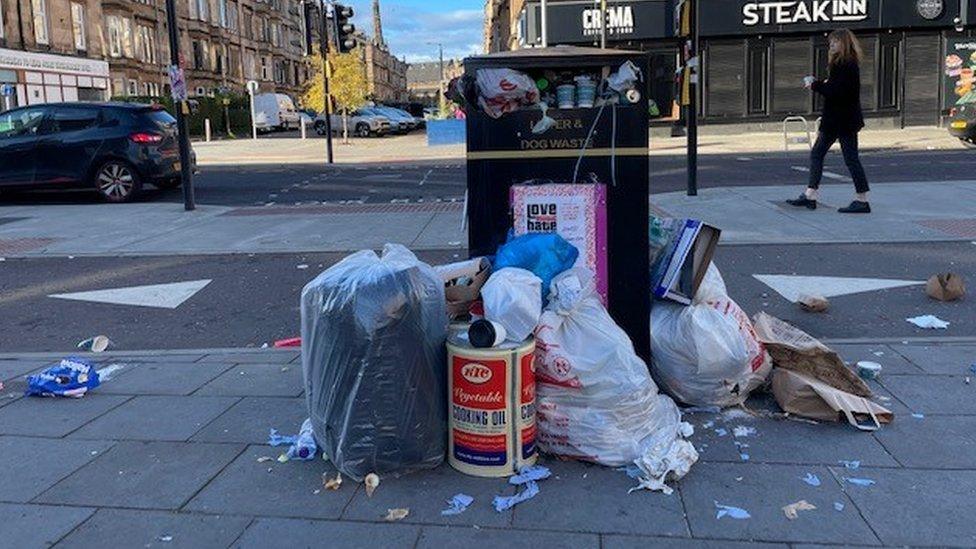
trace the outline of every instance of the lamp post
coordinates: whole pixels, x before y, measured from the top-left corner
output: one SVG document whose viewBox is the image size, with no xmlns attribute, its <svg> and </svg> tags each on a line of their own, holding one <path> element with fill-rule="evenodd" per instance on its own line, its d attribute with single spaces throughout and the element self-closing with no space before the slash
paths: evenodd
<svg viewBox="0 0 976 549">
<path fill-rule="evenodd" d="M 445 78 L 444 71 L 443 44 L 436 42 L 428 42 L 428 45 L 434 45 L 438 46 L 439 52 L 439 115 L 444 117 L 446 108 L 446 102 L 444 90 L 444 82 Z"/>
<path fill-rule="evenodd" d="M 174 101 L 175 112 L 177 123 L 179 155 L 180 159 L 180 175 L 185 211 L 195 210 L 195 199 L 192 178 L 190 146 L 187 125 L 185 116 L 187 107 L 185 95 L 185 79 L 184 81 L 184 92 L 179 101 Z M 167 21 L 170 46 L 171 67 L 182 76 L 182 67 L 180 62 L 179 33 L 176 12 L 175 0 L 166 0 Z"/>
<path fill-rule="evenodd" d="M 548 47 L 548 4 L 547 0 L 541 0 L 540 4 L 541 18 L 541 47 Z"/>
</svg>

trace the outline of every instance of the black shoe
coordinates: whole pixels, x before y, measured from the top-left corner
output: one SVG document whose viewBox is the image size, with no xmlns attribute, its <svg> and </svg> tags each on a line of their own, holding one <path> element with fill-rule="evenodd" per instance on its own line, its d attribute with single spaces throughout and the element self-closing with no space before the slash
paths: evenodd
<svg viewBox="0 0 976 549">
<path fill-rule="evenodd" d="M 839 213 L 871 213 L 871 209 L 869 203 L 855 200 L 851 202 L 849 206 L 837 209 Z"/>
<path fill-rule="evenodd" d="M 801 194 L 797 199 L 786 200 L 786 203 L 792 206 L 799 207 L 805 207 L 811 210 L 817 210 L 817 201 L 807 198 L 805 194 Z"/>
</svg>

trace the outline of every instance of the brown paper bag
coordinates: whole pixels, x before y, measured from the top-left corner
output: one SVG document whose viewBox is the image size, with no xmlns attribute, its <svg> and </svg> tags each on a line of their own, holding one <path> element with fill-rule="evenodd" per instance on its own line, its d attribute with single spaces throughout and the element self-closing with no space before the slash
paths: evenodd
<svg viewBox="0 0 976 549">
<path fill-rule="evenodd" d="M 758 337 L 772 357 L 775 366 L 808 375 L 836 389 L 862 397 L 869 397 L 873 395 L 867 384 L 848 368 L 838 354 L 798 328 L 761 311 L 754 319 L 754 327 Z"/>
<path fill-rule="evenodd" d="M 928 296 L 934 299 L 945 302 L 961 299 L 965 294 L 965 288 L 964 279 L 959 275 L 952 273 L 940 273 L 931 277 L 927 282 L 926 287 L 926 292 Z"/>
<path fill-rule="evenodd" d="M 841 421 L 845 419 L 853 426 L 860 430 L 869 431 L 877 430 L 881 425 L 892 422 L 895 416 L 891 411 L 865 398 L 839 390 L 811 377 L 792 371 L 775 367 L 772 378 L 772 390 L 775 398 L 783 410 L 791 414 L 824 421 Z"/>
<path fill-rule="evenodd" d="M 452 320 L 467 315 L 470 304 L 479 298 L 481 289 L 491 274 L 491 264 L 485 258 L 477 258 L 473 260 L 435 267 L 435 271 L 442 275 L 445 281 L 445 293 L 448 315 Z M 466 284 L 459 284 L 459 280 L 466 277 L 471 280 Z"/>
</svg>

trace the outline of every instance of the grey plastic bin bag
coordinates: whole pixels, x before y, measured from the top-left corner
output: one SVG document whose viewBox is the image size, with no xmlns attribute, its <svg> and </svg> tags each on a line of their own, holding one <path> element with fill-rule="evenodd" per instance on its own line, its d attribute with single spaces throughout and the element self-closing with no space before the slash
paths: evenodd
<svg viewBox="0 0 976 549">
<path fill-rule="evenodd" d="M 307 402 L 315 437 L 327 456 L 343 474 L 359 482 L 370 472 L 382 474 L 437 467 L 443 460 L 446 448 L 446 350 L 447 315 L 442 279 L 404 246 L 388 244 L 380 257 L 370 250 L 353 253 L 306 284 L 301 298 L 302 358 Z"/>
</svg>

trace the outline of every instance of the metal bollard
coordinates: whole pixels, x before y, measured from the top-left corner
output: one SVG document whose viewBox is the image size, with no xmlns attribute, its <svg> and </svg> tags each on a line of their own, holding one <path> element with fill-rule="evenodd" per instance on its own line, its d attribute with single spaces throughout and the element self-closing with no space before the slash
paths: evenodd
<svg viewBox="0 0 976 549">
<path fill-rule="evenodd" d="M 300 118 L 300 125 L 301 139 L 304 140 L 306 139 L 306 122 L 304 118 Z"/>
<path fill-rule="evenodd" d="M 211 130 L 211 123 L 209 118 L 208 118 L 204 120 L 205 128 L 205 138 L 206 142 L 210 142 L 212 137 Z"/>
</svg>

